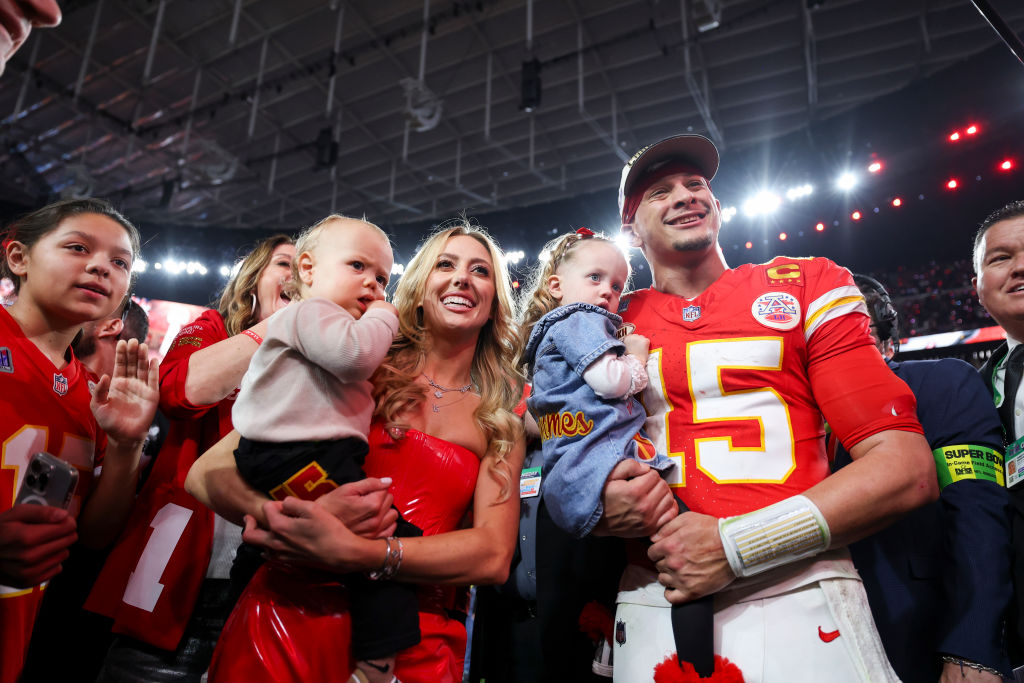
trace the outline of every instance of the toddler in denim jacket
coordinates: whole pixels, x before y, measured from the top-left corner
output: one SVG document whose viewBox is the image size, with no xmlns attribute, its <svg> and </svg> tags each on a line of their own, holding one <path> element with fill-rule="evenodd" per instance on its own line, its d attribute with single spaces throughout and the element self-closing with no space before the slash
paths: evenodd
<svg viewBox="0 0 1024 683">
<path fill-rule="evenodd" d="M 582 227 L 578 232 L 564 235 L 544 246 L 549 257 L 533 274 L 523 317 L 524 333 L 530 334 L 521 359 L 532 379 L 532 394 L 526 403 L 538 424 L 543 444 L 543 501 L 557 526 L 578 538 L 588 535 L 604 513 L 600 495 L 606 480 L 617 463 L 631 457 L 662 472 L 673 464 L 657 451 L 642 429 L 647 415 L 634 395 L 647 385 L 646 362 L 650 340 L 638 334 L 627 334 L 620 340 L 615 336 L 623 320 L 615 313 L 631 272 L 625 256 L 615 243 Z"/>
</svg>

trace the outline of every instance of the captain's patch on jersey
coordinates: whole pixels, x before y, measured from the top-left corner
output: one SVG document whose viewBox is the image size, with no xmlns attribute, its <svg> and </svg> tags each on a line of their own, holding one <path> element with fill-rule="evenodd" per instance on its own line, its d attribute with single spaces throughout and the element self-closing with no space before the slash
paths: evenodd
<svg viewBox="0 0 1024 683">
<path fill-rule="evenodd" d="M 758 297 L 754 302 L 751 308 L 752 315 L 756 321 L 769 328 L 786 331 L 793 329 L 800 323 L 800 304 L 796 297 L 784 292 L 769 292 Z"/>
<path fill-rule="evenodd" d="M 785 263 L 783 264 L 771 267 L 766 270 L 766 276 L 769 285 L 792 285 L 803 286 L 802 274 L 799 265 L 794 263 Z"/>
<path fill-rule="evenodd" d="M 9 348 L 5 347 L 0 347 L 0 372 L 13 373 L 13 363 L 12 354 Z"/>
</svg>

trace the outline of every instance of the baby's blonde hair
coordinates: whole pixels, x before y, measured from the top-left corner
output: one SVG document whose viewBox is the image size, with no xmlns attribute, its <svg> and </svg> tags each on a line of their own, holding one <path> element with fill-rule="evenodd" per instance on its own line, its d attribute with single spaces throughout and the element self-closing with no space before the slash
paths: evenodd
<svg viewBox="0 0 1024 683">
<path fill-rule="evenodd" d="M 522 368 L 525 360 L 522 356 L 527 342 L 534 326 L 543 316 L 562 304 L 548 290 L 548 280 L 564 264 L 572 261 L 579 245 L 591 241 L 600 241 L 618 247 L 614 240 L 600 233 L 594 233 L 584 228 L 584 232 L 575 232 L 562 235 L 546 243 L 540 253 L 548 255 L 530 273 L 520 301 L 520 312 L 519 316 L 521 331 L 517 353 L 517 367 Z M 631 276 L 632 270 L 628 258 L 623 255 L 627 265 L 627 284 Z"/>
<path fill-rule="evenodd" d="M 286 289 L 286 294 L 293 300 L 302 300 L 302 284 L 298 271 L 299 257 L 304 253 L 309 253 L 316 249 L 321 235 L 326 226 L 336 221 L 354 221 L 359 222 L 376 231 L 390 247 L 390 239 L 386 232 L 376 225 L 366 219 L 365 215 L 361 218 L 355 218 L 337 214 L 330 214 L 302 231 L 296 241 L 295 246 L 295 256 L 292 262 L 292 278 Z"/>
</svg>

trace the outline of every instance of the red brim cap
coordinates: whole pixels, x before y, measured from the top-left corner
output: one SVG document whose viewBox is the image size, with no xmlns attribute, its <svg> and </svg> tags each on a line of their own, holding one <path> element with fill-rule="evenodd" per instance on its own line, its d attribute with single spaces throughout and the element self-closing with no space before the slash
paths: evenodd
<svg viewBox="0 0 1024 683">
<path fill-rule="evenodd" d="M 625 203 L 625 199 L 632 191 L 636 182 L 655 166 L 669 161 L 682 162 L 693 166 L 710 182 L 717 172 L 719 165 L 719 153 L 713 142 L 704 136 L 692 134 L 684 134 L 667 138 L 639 150 L 625 165 L 622 172 L 618 197 L 620 216 Z"/>
</svg>

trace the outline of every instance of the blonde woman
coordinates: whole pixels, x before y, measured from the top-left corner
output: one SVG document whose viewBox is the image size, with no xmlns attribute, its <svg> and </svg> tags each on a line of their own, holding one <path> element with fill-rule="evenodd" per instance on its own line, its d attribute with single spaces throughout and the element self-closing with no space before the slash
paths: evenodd
<svg viewBox="0 0 1024 683">
<path fill-rule="evenodd" d="M 406 519 L 424 530 L 423 538 L 365 538 L 357 535 L 327 510 L 332 493 L 314 501 L 267 502 L 240 482 L 231 454 L 235 439 L 227 438 L 196 462 L 185 486 L 198 498 L 231 517 L 247 513 L 245 540 L 264 547 L 277 563 L 259 570 L 226 626 L 211 666 L 211 680 L 348 680 L 352 670 L 347 599 L 337 574 L 368 571 L 372 578 L 421 584 L 418 591 L 422 643 L 399 653 L 395 674 L 400 681 L 461 681 L 467 633 L 461 621 L 451 617 L 457 585 L 503 583 L 510 567 L 518 521 L 518 500 L 514 488 L 525 452 L 521 421 L 514 411 L 522 394 L 513 363 L 516 329 L 512 321 L 510 287 L 499 249 L 483 230 L 458 221 L 428 237 L 399 282 L 394 302 L 399 313 L 400 332 L 374 381 L 375 410 L 365 468 L 368 476 L 391 477 L 395 505 Z M 289 571 L 280 564 L 313 567 L 326 571 Z M 263 517 L 264 528 L 257 528 L 254 515 Z"/>
</svg>

